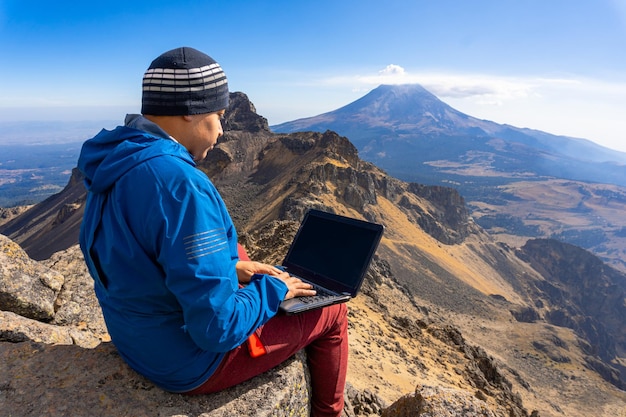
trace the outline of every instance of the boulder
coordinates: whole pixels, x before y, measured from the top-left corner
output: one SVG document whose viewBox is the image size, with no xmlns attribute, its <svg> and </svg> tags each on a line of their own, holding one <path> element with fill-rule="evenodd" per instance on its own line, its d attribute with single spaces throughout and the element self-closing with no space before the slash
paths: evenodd
<svg viewBox="0 0 626 417">
<path fill-rule="evenodd" d="M 64 276 L 52 270 L 29 258 L 27 254 L 14 242 L 5 236 L 0 235 L 0 310 L 10 311 L 28 318 L 44 321 L 52 320 L 55 314 L 54 303 L 64 283 Z"/>
<path fill-rule="evenodd" d="M 406 417 L 421 416 L 454 417 L 461 415 L 467 417 L 495 417 L 496 415 L 484 401 L 465 391 L 449 388 L 426 386 L 417 385 L 415 393 L 403 396 L 393 404 L 382 412 L 382 417 Z M 511 412 L 509 416 L 516 416 L 521 415 Z"/>
</svg>

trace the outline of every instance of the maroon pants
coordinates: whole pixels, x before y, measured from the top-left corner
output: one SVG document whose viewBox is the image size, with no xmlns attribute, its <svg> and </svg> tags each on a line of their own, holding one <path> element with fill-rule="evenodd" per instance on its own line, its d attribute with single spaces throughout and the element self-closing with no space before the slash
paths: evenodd
<svg viewBox="0 0 626 417">
<path fill-rule="evenodd" d="M 343 408 L 348 355 L 347 310 L 345 303 L 290 316 L 278 315 L 271 319 L 256 332 L 266 349 L 267 354 L 255 358 L 251 357 L 246 343 L 229 352 L 211 377 L 201 386 L 187 393 L 191 395 L 216 392 L 243 382 L 280 364 L 300 350 L 304 348 L 307 354 L 312 385 L 312 416 L 340 416 Z"/>
</svg>

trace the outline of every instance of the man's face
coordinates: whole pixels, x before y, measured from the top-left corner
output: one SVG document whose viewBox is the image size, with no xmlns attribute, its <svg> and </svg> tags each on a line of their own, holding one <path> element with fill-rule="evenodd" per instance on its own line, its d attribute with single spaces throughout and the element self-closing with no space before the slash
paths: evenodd
<svg viewBox="0 0 626 417">
<path fill-rule="evenodd" d="M 204 114 L 186 116 L 185 119 L 190 123 L 186 126 L 185 139 L 185 145 L 193 157 L 195 161 L 199 161 L 205 158 L 207 154 L 216 144 L 219 137 L 223 135 L 221 120 L 225 113 L 225 109 L 217 112 Z"/>
</svg>

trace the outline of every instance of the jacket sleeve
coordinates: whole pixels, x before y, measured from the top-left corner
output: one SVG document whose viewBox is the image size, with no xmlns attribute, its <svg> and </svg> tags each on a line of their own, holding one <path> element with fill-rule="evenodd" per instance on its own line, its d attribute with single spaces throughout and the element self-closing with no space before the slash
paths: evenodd
<svg viewBox="0 0 626 417">
<path fill-rule="evenodd" d="M 199 172 L 175 184 L 169 182 L 158 195 L 156 205 L 149 215 L 156 219 L 148 223 L 161 225 L 148 233 L 156 233 L 153 237 L 156 247 L 157 260 L 163 270 L 166 285 L 179 302 L 184 318 L 184 329 L 199 347 L 207 351 L 226 352 L 240 345 L 260 326 L 276 314 L 279 305 L 288 291 L 283 281 L 266 275 L 256 275 L 247 287 L 239 289 L 235 265 L 238 261 L 237 248 L 237 235 L 232 221 L 220 196 L 208 178 Z"/>
</svg>

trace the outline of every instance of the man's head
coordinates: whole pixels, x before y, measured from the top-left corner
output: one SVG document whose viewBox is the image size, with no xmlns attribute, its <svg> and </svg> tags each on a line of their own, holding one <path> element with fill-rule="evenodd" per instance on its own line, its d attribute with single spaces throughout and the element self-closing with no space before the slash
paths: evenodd
<svg viewBox="0 0 626 417">
<path fill-rule="evenodd" d="M 222 132 L 221 119 L 228 104 L 229 95 L 227 78 L 219 64 L 209 56 L 193 48 L 181 47 L 164 53 L 153 61 L 143 77 L 142 114 L 157 124 L 184 146 L 191 153 L 195 160 L 200 160 L 206 157 L 207 152 L 213 148 Z"/>
<path fill-rule="evenodd" d="M 209 56 L 195 49 L 187 47 L 182 47 L 165 52 L 153 61 L 143 77 L 142 114 L 161 116 L 177 116 L 202 114 L 215 112 L 226 108 L 228 104 L 229 94 L 227 79 L 225 74 L 219 64 Z"/>
</svg>

